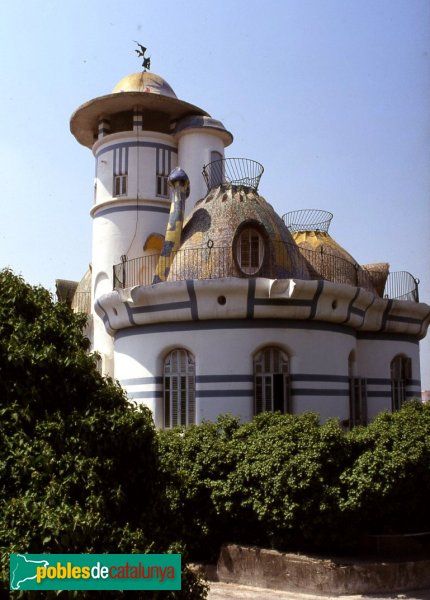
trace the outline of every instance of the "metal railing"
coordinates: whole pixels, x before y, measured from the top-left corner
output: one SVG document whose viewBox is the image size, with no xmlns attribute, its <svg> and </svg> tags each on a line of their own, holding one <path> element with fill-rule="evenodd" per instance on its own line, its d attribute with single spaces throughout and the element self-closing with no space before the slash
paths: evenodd
<svg viewBox="0 0 430 600">
<path fill-rule="evenodd" d="M 404 271 L 390 272 L 384 290 L 384 298 L 404 300 L 419 302 L 419 291 L 418 287 L 419 283 L 419 279 L 416 278 L 408 272 Z"/>
<path fill-rule="evenodd" d="M 285 224 L 291 232 L 317 231 L 328 232 L 329 227 L 333 216 L 332 212 L 318 209 L 302 209 L 285 213 L 282 217 Z"/>
<path fill-rule="evenodd" d="M 227 158 L 213 161 L 204 166 L 202 173 L 206 183 L 208 191 L 213 188 L 223 184 L 227 184 L 247 187 L 257 191 L 261 177 L 264 171 L 264 167 L 259 163 L 253 160 L 244 158 Z"/>
<path fill-rule="evenodd" d="M 336 255 L 328 253 L 322 248 L 316 251 L 298 247 L 294 244 L 272 242 L 268 248 L 261 267 L 253 274 L 244 273 L 239 266 L 232 247 L 220 247 L 208 246 L 199 248 L 183 249 L 173 253 L 172 262 L 168 276 L 168 281 L 178 281 L 198 279 L 215 279 L 227 277 L 264 277 L 278 279 L 291 277 L 308 280 L 324 280 L 361 287 L 375 293 L 375 285 L 370 273 L 358 265 Z M 152 285 L 153 278 L 160 255 L 154 254 L 123 261 L 113 267 L 114 288 L 121 288 Z M 390 273 L 384 292 L 384 297 L 418 301 L 418 281 L 409 274 Z"/>
</svg>

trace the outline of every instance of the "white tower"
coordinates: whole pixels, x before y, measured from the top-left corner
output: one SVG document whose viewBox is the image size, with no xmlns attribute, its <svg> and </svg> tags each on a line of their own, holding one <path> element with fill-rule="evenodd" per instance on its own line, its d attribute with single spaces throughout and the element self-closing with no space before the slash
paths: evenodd
<svg viewBox="0 0 430 600">
<path fill-rule="evenodd" d="M 92 307 L 100 297 L 114 290 L 113 266 L 127 260 L 128 270 L 134 263 L 131 259 L 157 253 L 161 249 L 170 207 L 167 177 L 175 166 L 180 165 L 189 176 L 191 192 L 186 204 L 186 213 L 190 211 L 197 200 L 206 194 L 206 185 L 202 176 L 203 165 L 224 157 L 224 148 L 232 142 L 233 137 L 220 122 L 211 118 L 204 110 L 178 99 L 169 84 L 157 75 L 145 71 L 127 76 L 118 83 L 111 94 L 95 98 L 79 107 L 71 118 L 71 131 L 78 141 L 92 150 L 96 160 L 96 171 L 94 187 L 94 204 L 90 213 L 93 219 L 92 280 Z M 113 375 L 113 343 L 102 320 L 92 309 L 94 328 L 93 348 L 102 355 L 102 369 L 105 374 Z M 135 267 L 148 270 L 142 277 L 151 282 L 156 261 L 150 266 L 135 262 Z M 127 277 L 125 266 L 123 276 Z"/>
</svg>

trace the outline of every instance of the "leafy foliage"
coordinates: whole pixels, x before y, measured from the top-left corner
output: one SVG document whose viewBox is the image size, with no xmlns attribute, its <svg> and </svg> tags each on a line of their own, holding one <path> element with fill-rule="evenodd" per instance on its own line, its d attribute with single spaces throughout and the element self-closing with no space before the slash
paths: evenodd
<svg viewBox="0 0 430 600">
<path fill-rule="evenodd" d="M 85 319 L 74 314 L 62 303 L 54 304 L 46 290 L 28 285 L 10 271 L 0 271 L 0 545 L 2 564 L 0 588 L 8 589 L 9 553 L 117 553 L 178 551 L 172 515 L 165 500 L 164 486 L 158 463 L 158 441 L 149 409 L 130 406 L 120 386 L 96 372 L 96 358 L 87 353 L 87 340 L 81 335 Z M 184 598 L 195 599 L 205 597 L 205 585 L 185 568 L 182 593 L 165 593 L 162 598 Z M 69 597 L 92 597 L 90 592 L 70 592 Z M 22 597 L 38 597 L 36 593 L 22 593 Z M 155 597 L 151 591 L 139 597 Z"/>
<path fill-rule="evenodd" d="M 237 418 L 225 416 L 202 425 L 155 432 L 149 410 L 130 406 L 119 386 L 97 374 L 94 357 L 87 353 L 87 342 L 81 333 L 85 321 L 61 304 L 54 304 L 46 290 L 29 286 L 9 271 L 0 272 L 0 544 L 3 568 L 0 585 L 6 591 L 9 552 L 174 552 L 186 545 L 193 559 L 214 559 L 222 542 L 246 543 L 286 550 L 353 550 L 363 534 L 430 530 L 430 406 L 414 400 L 395 413 L 382 413 L 369 425 L 346 433 L 335 419 L 320 426 L 318 415 L 310 413 L 297 416 L 263 413 L 242 426 Z M 163 598 L 205 598 L 206 590 L 201 581 L 185 568 L 182 594 L 164 594 Z M 90 592 L 75 593 L 65 597 L 93 597 Z"/>
<path fill-rule="evenodd" d="M 405 404 L 400 411 L 393 413 L 381 413 L 368 427 L 355 429 L 351 434 L 355 449 L 355 461 L 339 476 L 346 493 L 340 504 L 341 511 L 357 522 L 358 526 L 374 533 L 396 533 L 430 531 L 430 514 L 428 508 L 430 504 L 430 405 L 415 400 Z"/>
<path fill-rule="evenodd" d="M 369 426 L 345 432 L 335 419 L 320 426 L 318 416 L 310 413 L 297 416 L 263 413 L 255 417 L 252 422 L 240 425 L 234 417 L 222 417 L 217 422 L 184 429 L 160 432 L 161 463 L 167 477 L 169 498 L 183 529 L 182 536 L 193 554 L 201 558 L 215 558 L 220 542 L 245 543 L 285 550 L 330 551 L 355 550 L 364 534 L 428 530 L 430 526 L 428 508 L 430 501 L 430 407 L 412 401 L 395 414 L 382 413 Z"/>
</svg>

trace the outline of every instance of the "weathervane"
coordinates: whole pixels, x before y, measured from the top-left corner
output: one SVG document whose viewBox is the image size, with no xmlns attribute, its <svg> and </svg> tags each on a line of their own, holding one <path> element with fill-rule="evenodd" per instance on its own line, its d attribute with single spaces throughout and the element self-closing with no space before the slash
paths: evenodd
<svg viewBox="0 0 430 600">
<path fill-rule="evenodd" d="M 150 57 L 145 57 L 145 53 L 147 49 L 147 48 L 143 46 L 139 43 L 136 40 L 135 42 L 139 47 L 141 49 L 135 49 L 135 51 L 138 55 L 138 56 L 142 58 L 142 67 L 149 70 L 150 68 Z"/>
</svg>

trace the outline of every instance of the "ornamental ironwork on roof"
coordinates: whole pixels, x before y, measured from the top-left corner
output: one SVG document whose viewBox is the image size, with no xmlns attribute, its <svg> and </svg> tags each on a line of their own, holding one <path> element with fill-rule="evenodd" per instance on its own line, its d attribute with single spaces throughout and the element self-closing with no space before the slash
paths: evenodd
<svg viewBox="0 0 430 600">
<path fill-rule="evenodd" d="M 264 167 L 256 161 L 245 158 L 226 158 L 213 161 L 204 166 L 202 174 L 206 182 L 208 191 L 220 185 L 227 184 L 244 187 L 257 191 L 261 177 L 264 171 Z"/>
</svg>

